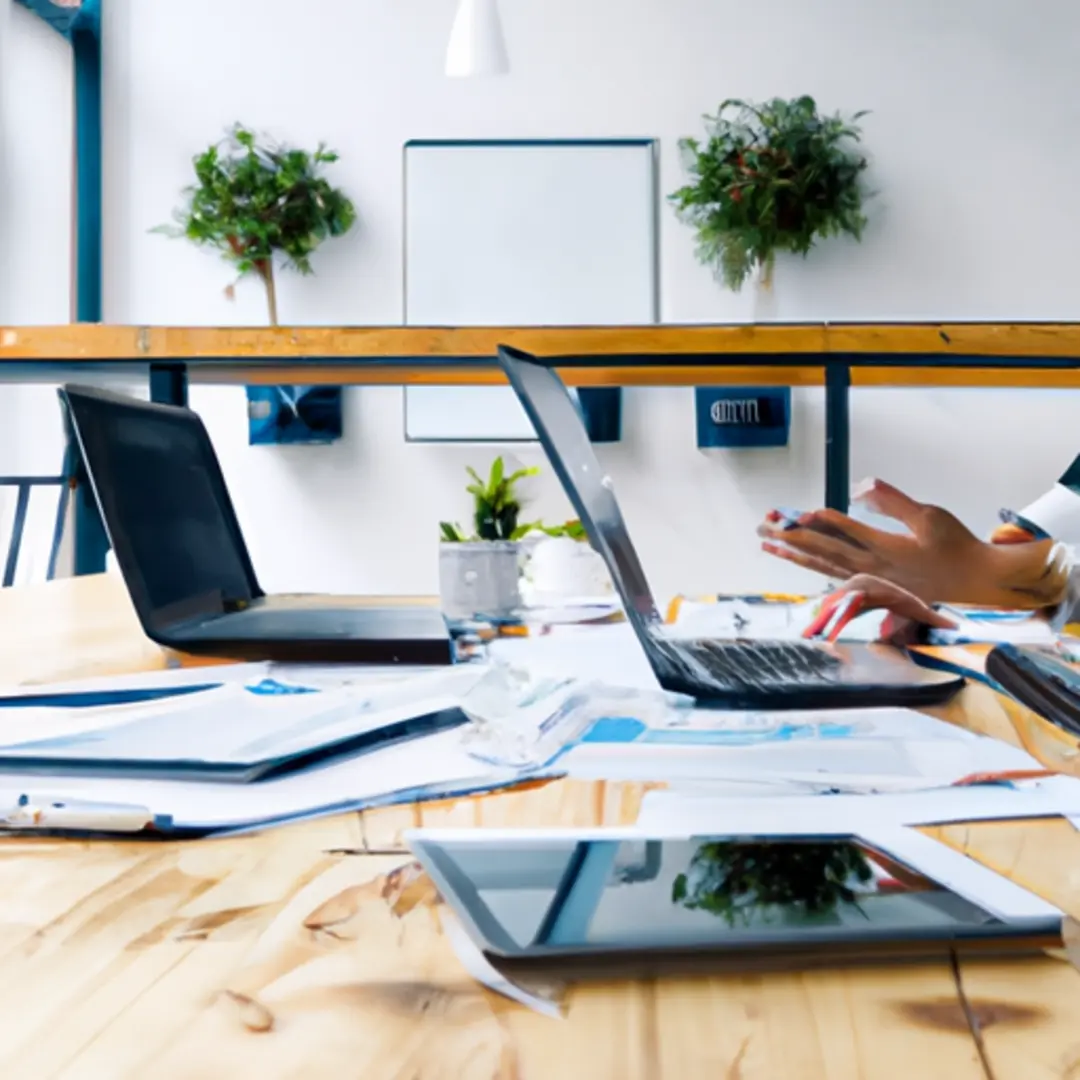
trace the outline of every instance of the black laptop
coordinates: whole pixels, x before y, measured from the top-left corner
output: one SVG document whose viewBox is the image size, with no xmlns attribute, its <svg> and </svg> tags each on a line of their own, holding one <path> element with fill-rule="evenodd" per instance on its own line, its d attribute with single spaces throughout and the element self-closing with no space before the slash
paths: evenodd
<svg viewBox="0 0 1080 1080">
<path fill-rule="evenodd" d="M 422 607 L 371 607 L 369 599 L 321 595 L 266 595 L 259 586 L 210 436 L 198 415 L 189 409 L 149 403 L 98 389 L 68 386 L 59 391 L 72 423 L 109 540 L 145 633 L 155 642 L 190 654 L 297 662 L 445 665 L 453 660 L 448 626 L 439 610 Z"/>
<path fill-rule="evenodd" d="M 499 348 L 499 361 L 532 423 L 550 461 L 595 548 L 603 558 L 654 673 L 663 688 L 695 697 L 700 704 L 724 708 L 797 709 L 885 706 L 924 706 L 944 702 L 964 684 L 962 676 L 918 667 L 905 654 L 885 645 L 748 640 L 684 639 L 667 635 L 608 478 L 600 465 L 574 402 L 554 368 L 525 353 L 505 346 Z"/>
</svg>

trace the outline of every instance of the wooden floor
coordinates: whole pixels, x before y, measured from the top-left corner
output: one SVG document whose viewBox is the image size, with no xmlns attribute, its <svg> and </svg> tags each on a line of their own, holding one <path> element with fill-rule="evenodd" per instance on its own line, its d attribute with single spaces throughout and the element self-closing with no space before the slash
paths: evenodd
<svg viewBox="0 0 1080 1080">
<path fill-rule="evenodd" d="M 781 975 L 641 981 L 571 988 L 563 993 L 564 1019 L 552 1019 L 480 989 L 458 962 L 443 929 L 437 898 L 402 848 L 402 830 L 415 824 L 590 825 L 633 822 L 646 790 L 642 784 L 559 782 L 517 793 L 331 818 L 253 836 L 190 844 L 0 839 L 0 1079 L 5 1080 L 313 1080 L 534 1080 L 1046 1080 L 1080 1080 L 1080 973 L 1067 959 L 1048 957 L 1015 963 L 970 963 Z M 39 590 L 0 592 L 0 678 L 10 683 L 86 672 L 88 667 L 164 663 L 163 656 L 141 639 L 122 594 L 105 578 Z M 1016 880 L 1080 919 L 1080 832 L 1065 821 L 953 825 L 929 833 Z M 984 688 L 973 688 L 952 707 L 949 717 L 1018 741 L 1038 728 Z M 67 647 L 73 671 L 61 671 L 57 642 Z"/>
</svg>

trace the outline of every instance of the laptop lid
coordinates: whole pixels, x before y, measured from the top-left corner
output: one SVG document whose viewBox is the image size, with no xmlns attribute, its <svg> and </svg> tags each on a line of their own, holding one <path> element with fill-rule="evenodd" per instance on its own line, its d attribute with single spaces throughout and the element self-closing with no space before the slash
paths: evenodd
<svg viewBox="0 0 1080 1080">
<path fill-rule="evenodd" d="M 68 411 L 107 534 L 137 612 L 146 630 L 162 630 L 179 622 L 240 608 L 262 596 L 216 454 L 202 420 L 192 410 L 150 403 L 94 388 L 66 385 L 59 394 Z"/>
<path fill-rule="evenodd" d="M 498 359 L 532 424 L 553 468 L 582 523 L 594 548 L 601 554 L 630 619 L 640 631 L 646 624 L 660 621 L 655 602 L 617 502 L 611 480 L 601 467 L 576 404 L 556 371 L 525 352 L 506 346 L 499 346 Z"/>
</svg>

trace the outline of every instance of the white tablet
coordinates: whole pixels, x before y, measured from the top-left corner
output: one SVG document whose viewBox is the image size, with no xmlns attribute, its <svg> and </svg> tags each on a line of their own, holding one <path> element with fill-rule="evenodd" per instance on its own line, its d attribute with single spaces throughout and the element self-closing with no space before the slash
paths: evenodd
<svg viewBox="0 0 1080 1080">
<path fill-rule="evenodd" d="M 475 943 L 490 958 L 527 964 L 555 961 L 564 972 L 583 966 L 602 972 L 614 966 L 649 972 L 680 960 L 748 967 L 757 963 L 804 966 L 845 961 L 914 960 L 947 956 L 955 951 L 1030 952 L 1061 945 L 1062 915 L 1051 905 L 940 844 L 932 854 L 935 877 L 878 846 L 851 835 L 656 837 L 629 830 L 416 830 L 406 836 L 410 847 Z M 987 890 L 991 902 L 978 902 L 979 883 L 1004 885 Z M 947 864 L 954 859 L 970 864 L 966 876 Z"/>
</svg>

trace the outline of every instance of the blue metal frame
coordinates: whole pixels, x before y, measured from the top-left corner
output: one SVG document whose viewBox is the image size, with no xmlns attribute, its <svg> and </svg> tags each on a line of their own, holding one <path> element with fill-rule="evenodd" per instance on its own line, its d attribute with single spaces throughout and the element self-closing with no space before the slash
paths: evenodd
<svg viewBox="0 0 1080 1080">
<path fill-rule="evenodd" d="M 188 384 L 186 366 L 182 363 L 150 364 L 149 375 L 149 394 L 151 402 L 186 407 L 188 404 Z"/>
<path fill-rule="evenodd" d="M 57 513 L 47 570 L 47 577 L 50 581 L 55 577 L 56 567 L 67 508 L 70 486 L 67 478 L 63 476 L 57 477 L 26 476 L 22 477 L 0 477 L 0 487 L 16 487 L 17 497 L 12 533 L 5 561 L 3 576 L 0 580 L 0 587 L 9 587 L 13 585 L 18 563 L 32 488 L 45 486 L 60 486 L 60 492 Z"/>
<path fill-rule="evenodd" d="M 73 55 L 76 231 L 75 240 L 75 319 L 79 322 L 102 322 L 102 167 L 101 0 L 83 0 L 79 7 L 59 6 L 47 0 L 16 0 L 49 23 L 70 42 Z M 74 522 L 74 570 L 77 575 L 103 571 L 109 545 L 81 458 L 68 430 L 63 473 L 73 481 L 76 491 Z"/>
<path fill-rule="evenodd" d="M 826 436 L 825 459 L 825 506 L 846 513 L 849 508 L 851 482 L 850 471 L 850 403 L 851 367 L 847 358 L 838 357 L 829 359 L 825 366 L 825 416 Z"/>
</svg>

